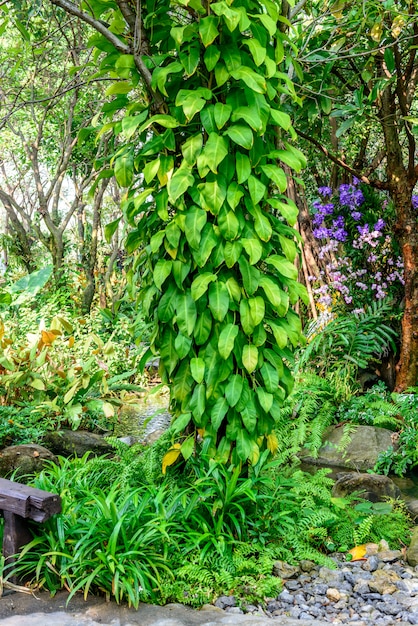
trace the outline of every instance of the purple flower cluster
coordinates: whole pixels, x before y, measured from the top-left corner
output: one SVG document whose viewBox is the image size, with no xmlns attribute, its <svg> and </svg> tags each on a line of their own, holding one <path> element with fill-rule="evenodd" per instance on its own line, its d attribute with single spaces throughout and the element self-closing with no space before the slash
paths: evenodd
<svg viewBox="0 0 418 626">
<path fill-rule="evenodd" d="M 418 195 L 413 195 L 412 198 L 412 205 L 414 209 L 418 209 Z"/>
<path fill-rule="evenodd" d="M 351 235 L 346 231 L 344 216 L 337 213 L 340 207 L 355 221 L 360 221 L 363 216 L 360 210 L 365 200 L 363 193 L 358 186 L 360 181 L 354 178 L 352 184 L 341 185 L 334 197 L 331 187 L 320 187 L 318 191 L 323 200 L 318 200 L 313 203 L 314 214 L 312 220 L 314 227 L 313 236 L 321 241 L 319 257 L 327 262 L 326 267 L 319 277 L 310 277 L 317 302 L 327 309 L 338 304 L 352 307 L 358 313 L 363 311 L 363 306 L 373 299 L 379 300 L 397 292 L 404 283 L 402 258 L 394 256 L 391 237 L 384 232 L 387 227 L 386 221 L 380 217 L 375 224 L 364 223 L 356 225 L 357 235 L 351 230 Z M 342 243 L 358 252 L 349 256 L 342 254 L 343 250 Z M 418 195 L 413 197 L 413 205 L 418 209 Z M 386 207 L 384 199 L 382 209 Z"/>
</svg>

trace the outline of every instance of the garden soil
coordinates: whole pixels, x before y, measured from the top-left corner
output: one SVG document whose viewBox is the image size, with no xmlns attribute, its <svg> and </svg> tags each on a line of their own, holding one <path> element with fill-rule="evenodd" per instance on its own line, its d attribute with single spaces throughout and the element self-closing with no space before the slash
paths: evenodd
<svg viewBox="0 0 418 626">
<path fill-rule="evenodd" d="M 106 602 L 101 598 L 91 597 L 85 602 L 82 596 L 75 596 L 67 606 L 67 593 L 59 593 L 53 598 L 44 593 L 34 595 L 19 593 L 10 593 L 6 592 L 0 599 L 0 626 L 242 626 L 329 626 L 329 623 L 317 620 L 298 620 L 282 616 L 273 618 L 234 614 L 209 606 L 197 611 L 175 603 L 164 607 L 142 604 L 137 610 L 123 606 L 119 606 L 112 602 Z"/>
</svg>

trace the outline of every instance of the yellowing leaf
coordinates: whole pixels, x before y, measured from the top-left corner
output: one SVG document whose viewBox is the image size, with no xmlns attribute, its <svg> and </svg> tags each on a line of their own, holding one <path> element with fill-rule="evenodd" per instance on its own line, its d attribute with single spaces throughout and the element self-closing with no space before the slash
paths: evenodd
<svg viewBox="0 0 418 626">
<path fill-rule="evenodd" d="M 394 39 L 398 38 L 402 31 L 405 24 L 405 20 L 402 16 L 398 15 L 393 21 L 391 29 L 391 32 Z"/>
<path fill-rule="evenodd" d="M 162 463 L 162 474 L 165 475 L 167 467 L 173 465 L 177 460 L 181 453 L 181 447 L 179 443 L 175 443 L 170 449 L 163 458 Z"/>
<path fill-rule="evenodd" d="M 381 22 L 375 23 L 371 30 L 370 33 L 371 38 L 376 42 L 379 43 L 381 39 L 383 31 L 383 26 Z"/>
<path fill-rule="evenodd" d="M 57 336 L 61 335 L 61 331 L 57 330 L 51 330 L 47 331 L 43 330 L 41 332 L 42 341 L 44 345 L 52 345 L 52 343 L 56 340 Z"/>
<path fill-rule="evenodd" d="M 275 433 L 271 433 L 266 437 L 267 441 L 267 447 L 269 451 L 273 454 L 278 451 L 278 441 L 277 437 Z"/>
<path fill-rule="evenodd" d="M 345 4 L 344 0 L 340 0 L 333 4 L 333 5 L 330 10 L 331 14 L 337 19 L 341 19 L 343 16 L 343 11 Z"/>
<path fill-rule="evenodd" d="M 75 340 L 74 336 L 71 336 L 68 340 L 68 347 L 71 348 L 74 346 Z"/>
<path fill-rule="evenodd" d="M 362 544 L 358 546 L 356 546 L 347 552 L 352 556 L 352 561 L 366 560 L 365 555 L 367 550 L 366 545 L 367 544 Z"/>
</svg>

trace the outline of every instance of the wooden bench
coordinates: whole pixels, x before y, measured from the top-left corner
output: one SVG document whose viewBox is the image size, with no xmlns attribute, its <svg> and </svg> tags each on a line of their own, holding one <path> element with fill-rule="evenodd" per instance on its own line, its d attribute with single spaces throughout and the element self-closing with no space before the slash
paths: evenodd
<svg viewBox="0 0 418 626">
<path fill-rule="evenodd" d="M 31 520 L 42 523 L 55 514 L 61 512 L 61 500 L 58 495 L 5 479 L 0 478 L 0 510 L 4 515 L 3 554 L 6 564 L 14 563 L 14 557 L 26 543 L 30 542 L 33 538 L 27 521 Z"/>
</svg>

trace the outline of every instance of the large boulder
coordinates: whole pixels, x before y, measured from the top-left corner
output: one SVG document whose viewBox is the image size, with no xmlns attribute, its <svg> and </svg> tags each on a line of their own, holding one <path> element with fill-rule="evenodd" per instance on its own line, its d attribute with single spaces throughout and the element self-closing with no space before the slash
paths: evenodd
<svg viewBox="0 0 418 626">
<path fill-rule="evenodd" d="M 380 502 L 385 501 L 388 497 L 394 499 L 401 498 L 401 491 L 389 477 L 375 474 L 351 472 L 337 476 L 337 480 L 333 486 L 332 493 L 333 497 L 343 497 L 350 495 L 354 492 L 362 492 L 362 497 L 372 502 Z"/>
<path fill-rule="evenodd" d="M 317 458 L 313 457 L 308 450 L 300 452 L 300 458 L 303 463 L 327 468 L 363 471 L 373 469 L 380 453 L 386 451 L 392 444 L 392 431 L 382 428 L 367 426 L 356 426 L 351 434 L 349 443 L 345 446 L 340 446 L 344 432 L 343 426 L 332 426 L 325 431 L 323 439 L 324 443 L 319 450 Z"/>
<path fill-rule="evenodd" d="M 61 430 L 48 432 L 44 435 L 43 439 L 48 448 L 56 454 L 66 457 L 72 456 L 81 457 L 86 453 L 90 453 L 92 456 L 97 455 L 114 454 L 114 450 L 110 444 L 106 442 L 103 436 L 85 431 L 73 431 L 66 428 Z"/>
<path fill-rule="evenodd" d="M 410 544 L 406 552 L 406 559 L 410 566 L 415 567 L 418 565 L 418 527 L 415 527 L 412 533 L 411 540 Z"/>
<path fill-rule="evenodd" d="M 56 456 L 46 448 L 42 446 L 34 444 L 23 444 L 7 447 L 0 451 L 0 476 L 5 477 L 9 477 L 14 471 L 18 477 L 39 472 L 43 469 L 45 461 L 51 461 L 58 464 Z"/>
</svg>

